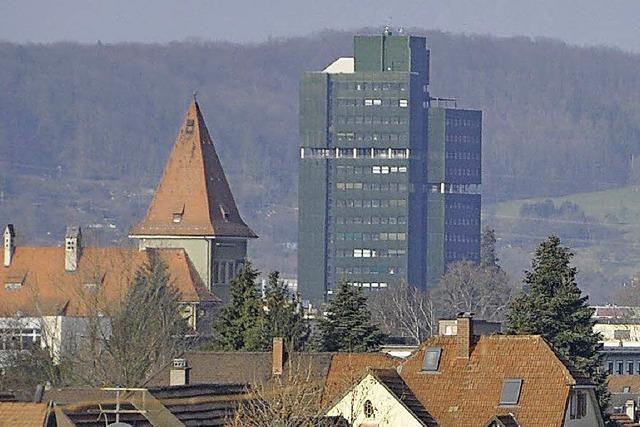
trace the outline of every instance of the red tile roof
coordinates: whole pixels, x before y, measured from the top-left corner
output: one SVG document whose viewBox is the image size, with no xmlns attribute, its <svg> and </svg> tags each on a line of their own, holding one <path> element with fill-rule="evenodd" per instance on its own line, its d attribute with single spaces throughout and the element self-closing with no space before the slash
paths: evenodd
<svg viewBox="0 0 640 427">
<path fill-rule="evenodd" d="M 509 336 L 494 335 L 481 337 L 473 347 L 468 359 L 457 357 L 456 336 L 440 336 L 429 339 L 401 365 L 400 375 L 423 405 L 442 426 L 472 426 L 484 427 L 493 416 L 512 414 L 521 425 L 550 427 L 562 425 L 571 385 L 587 384 L 583 375 L 559 358 L 546 341 L 538 336 Z M 500 406 L 499 403 L 503 379 L 522 379 L 522 388 L 518 404 L 514 406 Z M 442 349 L 438 372 L 423 372 L 421 368 L 425 352 L 428 347 L 438 347 Z"/>
<path fill-rule="evenodd" d="M 131 230 L 131 235 L 227 236 L 256 238 L 255 234 L 244 222 L 240 216 L 221 164 L 198 105 L 194 100 L 188 109 L 163 175 L 144 220 Z M 179 222 L 174 222 L 174 214 L 181 217 Z"/>
<path fill-rule="evenodd" d="M 13 427 L 44 427 L 47 419 L 48 411 L 48 405 L 43 403 L 4 402 L 0 402 L 0 426 Z"/>
<path fill-rule="evenodd" d="M 0 316 L 14 316 L 18 312 L 24 315 L 58 315 L 77 316 L 89 314 L 91 308 L 87 304 L 87 297 L 89 292 L 102 298 L 100 302 L 108 304 L 118 301 L 124 296 L 136 270 L 146 262 L 152 250 L 141 251 L 131 248 L 83 248 L 76 272 L 65 272 L 64 255 L 65 248 L 59 247 L 17 247 L 9 267 L 0 267 Z M 182 302 L 218 301 L 217 297 L 207 290 L 183 249 L 164 249 L 156 251 L 168 267 L 173 284 L 181 293 Z M 23 282 L 18 289 L 9 288 L 6 283 Z M 97 284 L 94 292 L 86 284 Z"/>
<path fill-rule="evenodd" d="M 623 393 L 625 387 L 629 387 L 629 393 L 640 393 L 640 375 L 610 375 L 608 378 L 608 383 L 607 387 L 611 393 Z"/>
</svg>

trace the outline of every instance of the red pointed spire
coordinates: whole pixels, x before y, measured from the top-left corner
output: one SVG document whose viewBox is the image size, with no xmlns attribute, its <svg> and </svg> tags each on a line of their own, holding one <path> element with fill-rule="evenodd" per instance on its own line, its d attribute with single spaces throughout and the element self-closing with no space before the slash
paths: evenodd
<svg viewBox="0 0 640 427">
<path fill-rule="evenodd" d="M 188 110 L 159 184 L 144 220 L 132 229 L 131 235 L 195 235 L 219 237 L 237 237 L 256 238 L 255 234 L 244 222 L 240 216 L 237 207 L 194 94 L 194 98 Z"/>
</svg>

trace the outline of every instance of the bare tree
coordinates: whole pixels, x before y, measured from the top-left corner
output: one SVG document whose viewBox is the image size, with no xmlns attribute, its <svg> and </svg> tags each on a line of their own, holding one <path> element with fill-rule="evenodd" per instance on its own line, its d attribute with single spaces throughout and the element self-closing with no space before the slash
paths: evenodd
<svg viewBox="0 0 640 427">
<path fill-rule="evenodd" d="M 312 373 L 311 364 L 306 366 L 298 365 L 289 367 L 289 371 L 286 375 L 276 377 L 269 381 L 254 384 L 244 400 L 239 405 L 233 417 L 227 421 L 227 425 L 235 427 L 252 427 L 275 426 L 282 427 L 310 427 L 318 425 L 318 421 L 322 416 L 320 404 L 323 383 Z"/>
<path fill-rule="evenodd" d="M 446 316 L 452 316 L 460 312 L 473 312 L 480 318 L 488 320 L 503 320 L 506 310 L 513 296 L 514 291 L 505 272 L 499 268 L 491 267 L 485 268 L 469 261 L 462 261 L 451 264 L 448 268 L 447 273 L 443 276 L 439 285 L 434 291 L 433 296 L 440 306 L 442 314 Z"/>
<path fill-rule="evenodd" d="M 397 335 L 408 338 L 415 344 L 419 344 L 433 334 L 437 325 L 437 316 L 433 299 L 426 291 L 406 284 L 402 284 L 376 293 L 369 300 L 374 318 L 382 327 L 384 332 L 390 335 Z"/>
</svg>

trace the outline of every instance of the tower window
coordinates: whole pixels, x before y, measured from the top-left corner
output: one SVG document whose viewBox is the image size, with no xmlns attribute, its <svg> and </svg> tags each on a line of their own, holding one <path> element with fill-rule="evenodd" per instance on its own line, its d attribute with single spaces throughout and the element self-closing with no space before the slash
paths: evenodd
<svg viewBox="0 0 640 427">
<path fill-rule="evenodd" d="M 186 125 L 186 130 L 185 128 L 186 133 L 192 133 L 194 129 L 194 120 L 190 119 L 188 119 Z"/>
</svg>

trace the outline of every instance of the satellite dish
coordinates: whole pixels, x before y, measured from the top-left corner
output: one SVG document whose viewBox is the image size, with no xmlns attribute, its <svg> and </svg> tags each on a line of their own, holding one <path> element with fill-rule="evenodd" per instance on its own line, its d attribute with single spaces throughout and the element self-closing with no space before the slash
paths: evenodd
<svg viewBox="0 0 640 427">
<path fill-rule="evenodd" d="M 133 426 L 127 423 L 120 422 L 116 422 L 111 424 L 110 424 L 106 427 L 131 427 Z"/>
</svg>

